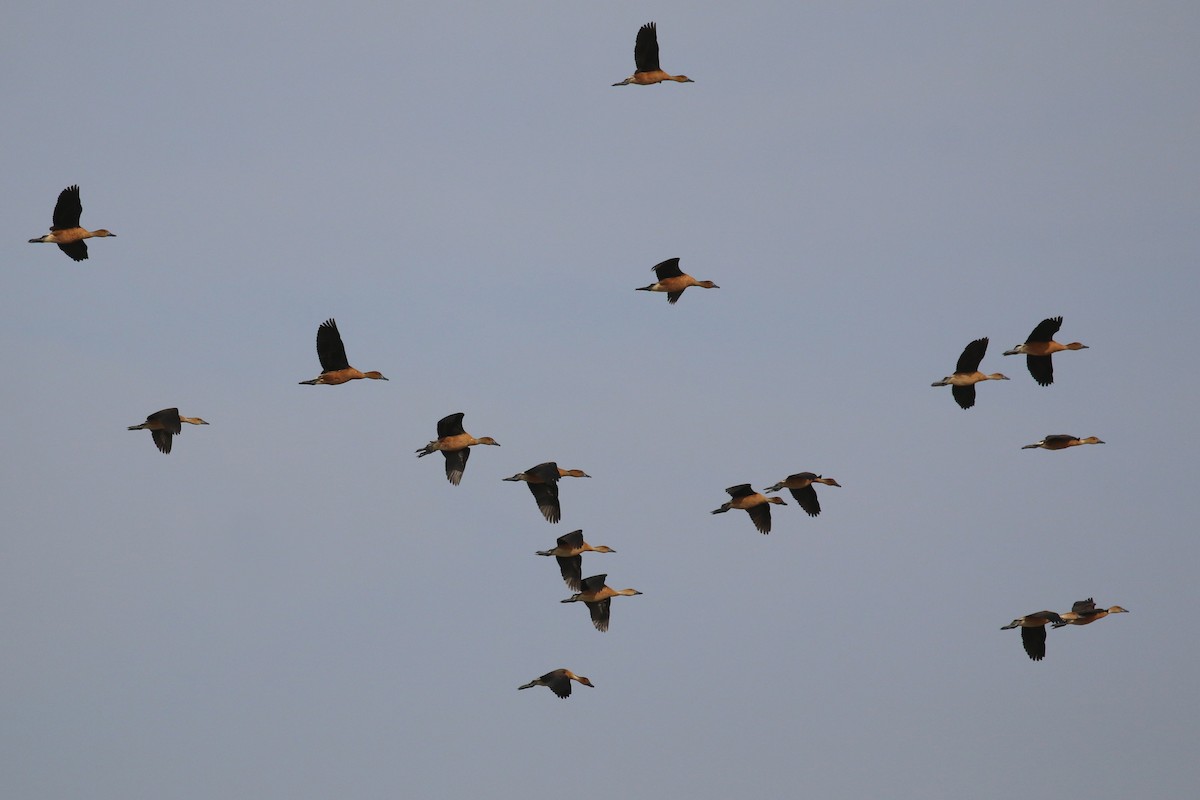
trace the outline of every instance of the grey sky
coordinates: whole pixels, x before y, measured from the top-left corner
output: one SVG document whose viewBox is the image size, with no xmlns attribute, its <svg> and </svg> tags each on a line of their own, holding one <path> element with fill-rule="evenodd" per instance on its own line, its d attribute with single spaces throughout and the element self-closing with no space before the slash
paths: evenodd
<svg viewBox="0 0 1200 800">
<path fill-rule="evenodd" d="M 0 542 L 0 794 L 27 800 L 447 797 L 1066 798 L 1191 797 L 1200 778 L 1196 631 L 1188 622 L 1198 560 L 1196 316 L 1200 196 L 1200 8 L 1193 3 L 754 3 L 699 9 L 695 3 L 244 4 L 218 1 L 182 8 L 130 3 L 10 3 L 0 27 L 0 83 L 7 101 L 0 316 L 3 531 Z M 541 550 L 575 527 L 618 553 L 584 558 L 584 571 L 645 594 L 613 601 L 611 631 L 597 634 Z M 741 511 L 711 517 L 731 484 L 766 486 L 802 469 L 837 477 L 812 520 L 789 499 L 763 537 Z M 1090 596 L 1133 613 L 1050 634 L 1045 662 L 1029 662 L 1009 619 Z M 114 230 L 81 264 L 28 239 L 45 232 L 59 190 L 80 184 L 84 225 Z M 446 483 L 439 457 L 415 459 L 440 417 L 461 410 L 467 431 L 502 442 L 474 454 L 459 488 Z M 1056 358 L 1056 385 L 1040 389 L 1008 349 L 1054 315 L 1066 317 L 1059 339 L 1091 346 Z M 315 329 L 335 316 L 353 365 L 391 378 L 331 388 L 296 385 L 317 374 Z M 983 368 L 1013 380 L 982 385 L 969 412 L 929 384 L 949 373 L 967 341 L 991 337 Z M 547 459 L 594 476 L 561 483 L 562 524 L 543 522 L 526 488 L 500 479 Z M 635 31 L 656 19 L 664 66 L 695 84 L 611 88 L 631 73 Z M 643 292 L 653 264 L 672 256 L 721 290 L 689 290 L 676 307 Z M 168 405 L 212 423 L 184 431 L 167 457 L 127 426 Z M 568 701 L 515 687 L 557 666 L 591 677 Z M 1108 444 L 1053 453 L 1018 449 L 1051 433 L 1100 436 Z"/>
</svg>

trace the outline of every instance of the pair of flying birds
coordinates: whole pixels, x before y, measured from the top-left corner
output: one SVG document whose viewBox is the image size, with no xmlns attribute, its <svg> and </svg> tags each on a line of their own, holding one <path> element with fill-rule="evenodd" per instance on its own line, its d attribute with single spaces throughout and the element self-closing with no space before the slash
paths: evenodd
<svg viewBox="0 0 1200 800">
<path fill-rule="evenodd" d="M 1061 327 L 1063 320 L 1062 316 L 1043 320 L 1033 330 L 1025 342 L 1005 352 L 1005 356 L 1025 354 L 1028 371 L 1040 386 L 1050 386 L 1054 381 L 1052 355 L 1060 351 L 1087 349 L 1086 345 L 1076 342 L 1065 344 L 1054 341 L 1053 337 Z M 974 407 L 976 396 L 975 384 L 989 380 L 1010 380 L 1002 373 L 984 374 L 979 369 L 990 339 L 984 337 L 973 341 L 966 346 L 959 358 L 954 373 L 930 385 L 937 387 L 950 385 L 954 399 L 962 409 Z"/>
<path fill-rule="evenodd" d="M 416 451 L 418 458 L 440 451 L 445 459 L 446 477 L 452 485 L 459 485 L 470 454 L 469 447 L 477 445 L 500 446 L 491 436 L 477 438 L 465 432 L 462 423 L 464 415 L 461 411 L 440 419 L 437 425 L 438 438 Z M 561 520 L 561 509 L 557 483 L 563 477 L 591 478 L 582 470 L 560 468 L 556 462 L 545 462 L 502 480 L 526 483 L 547 522 L 556 523 Z"/>
<path fill-rule="evenodd" d="M 710 513 L 715 514 L 724 513 L 732 509 L 746 510 L 759 533 L 769 534 L 771 530 L 770 504 L 787 505 L 781 497 L 769 497 L 752 489 L 751 484 L 741 484 L 725 489 L 732 499 Z M 784 488 L 788 489 L 798 504 L 811 516 L 818 516 L 822 510 L 813 484 L 819 483 L 840 488 L 840 484 L 833 478 L 826 478 L 811 472 L 802 472 L 790 476 L 765 490 L 769 492 L 777 492 Z"/>
<path fill-rule="evenodd" d="M 111 237 L 116 235 L 105 229 L 90 231 L 80 226 L 82 209 L 78 185 L 72 185 L 60 193 L 53 215 L 50 233 L 30 240 L 30 243 L 54 243 L 73 260 L 80 261 L 89 258 L 85 239 Z M 659 48 L 655 22 L 649 22 L 641 27 L 636 38 L 634 52 L 636 72 L 628 78 L 614 85 L 650 85 L 666 81 L 694 82 L 684 75 L 670 75 L 661 69 L 659 59 Z"/>
<path fill-rule="evenodd" d="M 318 355 L 323 370 L 319 377 L 299 383 L 311 385 L 321 384 L 336 385 L 352 380 L 366 378 L 388 380 L 377 371 L 363 373 L 349 365 L 339 331 L 334 320 L 329 319 L 318 327 L 316 344 Z M 162 453 L 171 453 L 172 436 L 181 432 L 181 423 L 200 425 L 210 424 L 199 418 L 181 416 L 177 408 L 162 409 L 148 416 L 145 422 L 135 426 L 130 426 L 128 430 L 150 430 L 155 444 Z M 466 458 L 464 454 L 461 460 L 464 466 Z M 87 258 L 85 249 L 83 257 Z M 461 426 L 461 414 L 459 420 Z"/>
<path fill-rule="evenodd" d="M 53 213 L 52 225 L 48 234 L 28 240 L 32 243 L 53 243 L 76 262 L 89 258 L 85 239 L 115 237 L 114 233 L 104 229 L 90 231 L 80 226 L 82 208 L 78 185 L 73 185 L 63 190 L 60 194 Z M 334 385 L 358 378 L 386 379 L 377 372 L 362 373 L 350 367 L 333 319 L 322 325 L 318 332 L 317 346 L 323 369 L 323 376 L 301 383 Z M 692 286 L 704 288 L 720 288 L 711 280 L 698 280 L 680 270 L 678 257 L 663 261 L 653 268 L 658 281 L 638 290 L 667 293 L 670 305 L 676 303 L 686 289 Z"/>
<path fill-rule="evenodd" d="M 1106 609 L 1097 607 L 1092 597 L 1073 603 L 1071 611 L 1060 614 L 1047 610 L 1032 613 L 1015 619 L 1000 630 L 1020 628 L 1023 648 L 1031 660 L 1040 661 L 1046 656 L 1045 645 L 1047 635 L 1045 627 L 1049 623 L 1054 629 L 1070 625 L 1086 625 L 1112 614 L 1129 612 L 1121 606 L 1112 606 Z"/>
</svg>

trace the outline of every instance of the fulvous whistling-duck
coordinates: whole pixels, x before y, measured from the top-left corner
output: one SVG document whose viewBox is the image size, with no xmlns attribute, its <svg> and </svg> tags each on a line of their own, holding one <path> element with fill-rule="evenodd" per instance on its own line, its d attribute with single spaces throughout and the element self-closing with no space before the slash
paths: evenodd
<svg viewBox="0 0 1200 800">
<path fill-rule="evenodd" d="M 724 513 L 731 509 L 742 509 L 747 511 L 753 523 L 758 531 L 763 534 L 769 534 L 771 526 L 770 504 L 786 505 L 785 501 L 778 496 L 768 497 L 753 490 L 750 484 L 742 484 L 725 489 L 732 499 L 710 513 L 715 514 Z"/>
<path fill-rule="evenodd" d="M 1057 628 L 1067 625 L 1087 625 L 1110 614 L 1121 613 L 1128 613 L 1128 610 L 1120 606 L 1113 606 L 1106 609 L 1096 607 L 1093 598 L 1088 598 L 1074 603 L 1070 612 L 1066 612 L 1061 615 L 1061 621 L 1053 623 L 1052 627 Z"/>
<path fill-rule="evenodd" d="M 335 321 L 331 318 L 319 326 L 317 333 L 316 346 L 323 373 L 316 378 L 298 383 L 302 385 L 337 385 L 352 380 L 366 378 L 388 380 L 379 371 L 362 372 L 349 365 L 344 346 Z"/>
<path fill-rule="evenodd" d="M 1045 656 L 1046 630 L 1044 626 L 1048 623 L 1055 623 L 1062 622 L 1062 617 L 1055 612 L 1044 610 L 1014 619 L 1011 623 L 1001 628 L 1003 630 L 1020 627 L 1023 646 L 1030 659 L 1036 661 L 1042 660 Z"/>
<path fill-rule="evenodd" d="M 682 295 L 685 289 L 691 286 L 697 286 L 703 288 L 721 288 L 710 280 L 698 281 L 693 277 L 681 271 L 679 266 L 680 258 L 671 258 L 660 263 L 652 268 L 658 278 L 656 282 L 644 287 L 637 287 L 638 291 L 664 292 L 668 293 L 668 304 L 675 304 Z"/>
<path fill-rule="evenodd" d="M 659 52 L 655 22 L 648 22 L 639 29 L 636 39 L 634 51 L 636 70 L 633 75 L 621 82 L 612 85 L 621 86 L 630 84 L 647 85 L 659 83 L 664 81 L 695 82 L 683 75 L 673 76 L 660 69 Z"/>
<path fill-rule="evenodd" d="M 518 691 L 536 686 L 545 686 L 550 689 L 560 698 L 566 698 L 570 696 L 572 691 L 571 680 L 576 681 L 583 685 L 590 687 L 594 686 L 587 677 L 579 676 L 566 668 L 554 670 L 541 676 L 526 684 L 518 687 Z"/>
<path fill-rule="evenodd" d="M 445 458 L 445 467 L 447 478 L 452 485 L 459 485 L 470 453 L 468 447 L 476 445 L 485 445 L 500 446 L 492 437 L 476 438 L 465 432 L 462 425 L 464 413 L 458 412 L 445 417 L 437 423 L 438 439 L 430 442 L 423 448 L 415 451 L 419 458 L 440 450 Z"/>
<path fill-rule="evenodd" d="M 526 482 L 537 503 L 540 510 L 548 522 L 555 523 L 560 522 L 561 512 L 558 496 L 557 481 L 562 477 L 591 477 L 581 470 L 576 469 L 566 470 L 559 468 L 555 462 L 545 462 L 504 480 L 504 481 L 522 481 Z"/>
<path fill-rule="evenodd" d="M 988 380 L 1010 380 L 1001 373 L 987 374 L 982 373 L 978 369 L 988 345 L 988 338 L 984 337 L 973 341 L 966 346 L 959 358 L 954 373 L 930 385 L 936 387 L 950 385 L 955 400 L 962 409 L 969 409 L 974 405 L 976 396 L 975 383 Z"/>
<path fill-rule="evenodd" d="M 609 553 L 617 552 L 606 545 L 593 546 L 584 541 L 582 530 L 576 530 L 557 538 L 557 546 L 550 550 L 535 552 L 540 556 L 552 556 L 556 557 L 562 577 L 569 588 L 578 591 L 581 586 L 581 574 L 582 553 L 586 552 Z"/>
<path fill-rule="evenodd" d="M 817 494 L 813 486 L 814 483 L 821 483 L 829 486 L 840 487 L 834 478 L 824 478 L 811 472 L 803 472 L 788 476 L 785 480 L 765 489 L 768 492 L 775 492 L 787 487 L 799 505 L 811 516 L 818 516 L 821 510 Z"/>
<path fill-rule="evenodd" d="M 1060 450 L 1075 446 L 1089 444 L 1101 444 L 1106 443 L 1093 435 L 1083 439 L 1070 435 L 1056 434 L 1047 436 L 1038 442 L 1024 446 L 1020 449 L 1031 449 L 1038 448 L 1050 450 Z"/>
<path fill-rule="evenodd" d="M 1069 350 L 1089 349 L 1086 345 L 1076 342 L 1065 344 L 1054 341 L 1053 337 L 1060 328 L 1064 318 L 1059 317 L 1045 319 L 1036 326 L 1024 343 L 1004 352 L 1004 356 L 1020 354 L 1027 354 L 1027 366 L 1030 373 L 1037 383 L 1042 386 L 1050 386 L 1053 382 L 1053 365 L 1051 357 L 1053 353 Z"/>
<path fill-rule="evenodd" d="M 153 442 L 163 454 L 168 454 L 172 451 L 172 435 L 181 433 L 181 423 L 187 423 L 195 425 L 209 425 L 204 419 L 185 417 L 181 416 L 177 408 L 168 408 L 156 412 L 148 416 L 145 422 L 134 426 L 129 426 L 127 430 L 151 430 Z"/>
<path fill-rule="evenodd" d="M 599 632 L 606 632 L 609 626 L 611 598 L 617 596 L 631 596 L 643 593 L 631 588 L 615 590 L 605 585 L 606 573 L 585 578 L 581 583 L 581 590 L 567 599 L 562 600 L 561 603 L 583 602 L 587 605 L 593 625 Z"/>
<path fill-rule="evenodd" d="M 91 238 L 116 237 L 109 230 L 101 229 L 90 231 L 80 226 L 82 209 L 78 185 L 72 185 L 60 192 L 53 214 L 52 223 L 49 234 L 29 240 L 30 243 L 55 243 L 65 253 L 75 261 L 81 261 L 88 258 L 88 251 L 84 240 Z"/>
</svg>

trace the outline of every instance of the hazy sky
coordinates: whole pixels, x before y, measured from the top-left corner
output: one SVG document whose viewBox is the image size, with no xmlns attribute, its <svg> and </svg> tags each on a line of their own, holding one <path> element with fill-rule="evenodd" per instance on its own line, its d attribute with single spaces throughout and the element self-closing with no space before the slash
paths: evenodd
<svg viewBox="0 0 1200 800">
<path fill-rule="evenodd" d="M 1200 6 L 1192 2 L 631 3 L 18 3 L 1 15 L 0 85 L 6 98 L 0 331 L 4 521 L 0 547 L 0 795 L 25 800 L 170 800 L 423 797 L 956 798 L 1192 798 L 1200 780 L 1197 630 L 1187 621 L 1200 561 L 1195 359 L 1200 225 Z M 645 594 L 613 601 L 611 631 L 598 634 L 541 550 L 573 528 L 618 553 L 584 558 L 584 571 Z M 732 484 L 768 485 L 803 469 L 835 477 L 814 520 L 788 499 L 763 537 L 741 511 L 712 516 Z M 1050 633 L 1045 661 L 1029 661 L 1010 619 L 1091 596 L 1132 613 Z M 80 184 L 84 226 L 114 230 L 82 264 L 41 243 L 58 192 Z M 416 459 L 441 417 L 462 410 L 467 431 L 502 442 L 474 453 L 459 488 L 446 483 L 440 456 Z M 1059 339 L 1091 347 L 1055 357 L 1056 384 L 1041 389 L 1008 350 L 1055 315 L 1066 317 Z M 391 379 L 314 388 L 316 327 L 335 316 L 352 364 Z M 983 368 L 1013 380 L 982 385 L 969 412 L 929 384 L 952 371 L 964 344 L 991 336 Z M 561 482 L 562 524 L 546 524 L 525 487 L 500 479 L 548 459 L 594 476 Z M 635 32 L 656 19 L 664 68 L 696 83 L 611 88 L 632 72 Z M 128 426 L 169 405 L 212 424 L 183 431 L 169 457 Z M 666 257 L 720 290 L 689 290 L 677 306 L 636 289 Z M 558 666 L 592 678 L 568 700 L 516 687 Z M 1059 452 L 1019 449 L 1051 433 L 1100 436 L 1108 444 Z"/>
</svg>

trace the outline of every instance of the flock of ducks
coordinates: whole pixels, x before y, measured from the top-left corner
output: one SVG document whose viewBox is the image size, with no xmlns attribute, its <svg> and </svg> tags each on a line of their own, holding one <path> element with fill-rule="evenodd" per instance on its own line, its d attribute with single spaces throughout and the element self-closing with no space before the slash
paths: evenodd
<svg viewBox="0 0 1200 800">
<path fill-rule="evenodd" d="M 586 552 L 611 553 L 617 552 L 606 545 L 593 546 L 583 539 L 583 530 L 579 529 L 557 538 L 555 547 L 545 551 L 536 551 L 536 555 L 556 558 L 563 581 L 574 593 L 561 603 L 583 602 L 587 608 L 591 621 L 597 631 L 607 632 L 610 622 L 612 597 L 642 595 L 636 588 L 614 589 L 606 584 L 607 573 L 582 578 L 582 554 Z M 460 484 L 472 446 L 482 445 L 501 446 L 491 437 L 477 438 L 465 432 L 462 423 L 464 412 L 457 412 L 440 419 L 437 425 L 438 438 L 416 451 L 418 459 L 437 451 L 443 453 L 447 478 L 452 485 Z M 557 523 L 562 519 L 557 483 L 564 477 L 591 478 L 584 470 L 560 468 L 556 462 L 545 462 L 501 480 L 526 483 L 540 511 L 547 522 Z M 590 680 L 561 667 L 517 688 L 524 689 L 539 685 L 548 687 L 560 698 L 570 697 L 573 681 L 592 687 Z"/>
<path fill-rule="evenodd" d="M 1047 610 L 1032 613 L 1015 619 L 1001 630 L 1020 628 L 1023 647 L 1031 660 L 1040 661 L 1045 657 L 1046 625 L 1051 624 L 1055 628 L 1070 624 L 1088 624 L 1111 613 L 1126 613 L 1126 609 L 1115 605 L 1106 610 L 1096 608 L 1092 598 L 1074 603 L 1072 611 L 1062 614 Z M 1064 319 L 1060 316 L 1042 320 L 1032 331 L 1026 341 L 1005 352 L 1004 356 L 1026 354 L 1028 371 L 1039 385 L 1044 387 L 1054 384 L 1052 355 L 1057 352 L 1087 349 L 1087 345 L 1077 342 L 1062 344 L 1053 339 Z M 950 385 L 955 402 L 963 409 L 973 408 L 976 400 L 976 384 L 990 380 L 1010 380 L 1001 373 L 986 374 L 979 370 L 990 340 L 984 337 L 972 341 L 966 346 L 958 359 L 954 373 L 932 384 L 933 388 Z M 1080 445 L 1105 443 L 1096 436 L 1081 438 L 1068 434 L 1051 434 L 1032 444 L 1024 445 L 1021 449 L 1061 450 Z M 762 506 L 755 506 L 764 510 L 754 521 L 764 533 L 770 528 L 769 512 Z M 735 489 L 750 489 L 746 486 L 728 489 L 732 495 Z M 810 500 L 815 503 L 815 493 Z"/>
<path fill-rule="evenodd" d="M 593 546 L 584 540 L 582 529 L 558 537 L 555 547 L 535 554 L 556 558 L 563 581 L 573 594 L 561 603 L 584 602 L 595 630 L 608 631 L 612 597 L 641 595 L 635 588 L 614 589 L 606 584 L 607 573 L 582 578 L 582 554 L 617 552 L 606 545 Z M 1074 603 L 1070 612 L 1038 611 L 1015 619 L 1001 630 L 1020 628 L 1025 653 L 1035 662 L 1045 658 L 1046 626 L 1086 625 L 1111 614 L 1128 612 L 1120 606 L 1099 609 L 1090 597 Z M 116 236 L 106 229 L 88 230 L 80 225 L 82 210 L 79 187 L 73 184 L 59 193 L 49 233 L 28 242 L 55 244 L 76 262 L 88 259 L 87 239 Z M 438 452 L 444 455 L 446 479 L 454 486 L 460 485 L 473 446 L 501 446 L 492 436 L 476 438 L 464 430 L 462 411 L 443 417 L 437 424 L 437 438 L 415 451 L 418 458 Z M 316 347 L 322 373 L 300 385 L 338 385 L 359 379 L 388 380 L 379 371 L 361 371 L 350 365 L 336 321 L 330 318 L 317 328 Z M 1052 355 L 1088 347 L 1078 342 L 1063 344 L 1053 340 L 1064 320 L 1061 316 L 1042 320 L 1024 341 L 1003 355 L 1025 355 L 1028 372 L 1041 387 L 1054 383 Z M 963 350 L 952 374 L 931 385 L 935 387 L 950 386 L 954 400 L 963 410 L 974 407 L 977 384 L 991 380 L 1010 380 L 1004 374 L 979 371 L 990 340 L 985 337 L 971 341 Z M 526 483 L 543 517 L 552 524 L 561 521 L 558 482 L 563 477 L 589 478 L 588 474 L 578 469 L 563 469 L 550 460 L 502 480 Z M 694 82 L 684 75 L 673 75 L 661 70 L 656 25 L 650 21 L 638 30 L 634 49 L 635 73 L 614 86 Z M 769 535 L 772 525 L 770 505 L 788 505 L 782 497 L 764 495 L 745 482 L 725 489 L 731 499 L 710 513 L 721 514 L 736 509 L 746 511 L 756 530 Z M 680 269 L 680 258 L 670 258 L 652 267 L 657 281 L 636 290 L 665 293 L 669 304 L 676 304 L 688 287 L 719 288 L 712 280 L 697 280 Z M 173 436 L 181 433 L 182 424 L 209 425 L 202 418 L 182 416 L 176 407 L 151 413 L 142 424 L 129 426 L 128 430 L 149 430 L 156 448 L 164 454 L 171 453 Z M 822 513 L 814 484 L 841 487 L 835 479 L 800 471 L 765 489 L 766 493 L 788 489 L 797 504 L 812 518 Z M 572 681 L 592 688 L 591 680 L 562 667 L 544 674 L 517 689 L 545 686 L 561 699 L 571 696 Z M 1095 435 L 1083 439 L 1068 434 L 1052 434 L 1021 449 L 1059 450 L 1086 444 L 1104 444 Z"/>
</svg>

